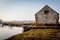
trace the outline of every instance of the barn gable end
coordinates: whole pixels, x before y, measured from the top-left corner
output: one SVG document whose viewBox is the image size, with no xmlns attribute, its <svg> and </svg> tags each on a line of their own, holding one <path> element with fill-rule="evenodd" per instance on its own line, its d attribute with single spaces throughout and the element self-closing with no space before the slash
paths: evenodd
<svg viewBox="0 0 60 40">
<path fill-rule="evenodd" d="M 48 6 L 47 5 L 44 7 L 39 11 L 35 14 L 36 24 L 36 25 L 45 24 L 58 24 L 59 17 L 59 13 L 58 13 L 54 10 Z"/>
</svg>

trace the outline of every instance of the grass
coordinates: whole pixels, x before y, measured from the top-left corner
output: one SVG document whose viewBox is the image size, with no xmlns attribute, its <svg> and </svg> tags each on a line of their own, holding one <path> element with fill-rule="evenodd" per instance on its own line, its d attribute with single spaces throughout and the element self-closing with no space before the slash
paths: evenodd
<svg viewBox="0 0 60 40">
<path fill-rule="evenodd" d="M 8 40 L 59 40 L 59 39 L 56 35 L 57 31 L 60 31 L 59 29 L 42 29 L 36 28 L 38 29 L 30 29 L 30 30 L 25 32 L 21 34 L 18 34 L 12 37 L 7 39 Z"/>
</svg>

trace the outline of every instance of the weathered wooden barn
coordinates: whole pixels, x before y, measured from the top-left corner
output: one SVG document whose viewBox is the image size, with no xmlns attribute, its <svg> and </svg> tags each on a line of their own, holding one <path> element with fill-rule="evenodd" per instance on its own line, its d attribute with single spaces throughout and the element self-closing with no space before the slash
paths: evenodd
<svg viewBox="0 0 60 40">
<path fill-rule="evenodd" d="M 43 24 L 58 24 L 59 22 L 59 13 L 58 13 L 47 5 L 44 7 L 39 11 L 35 14 L 36 24 L 38 26 L 42 25 Z"/>
</svg>

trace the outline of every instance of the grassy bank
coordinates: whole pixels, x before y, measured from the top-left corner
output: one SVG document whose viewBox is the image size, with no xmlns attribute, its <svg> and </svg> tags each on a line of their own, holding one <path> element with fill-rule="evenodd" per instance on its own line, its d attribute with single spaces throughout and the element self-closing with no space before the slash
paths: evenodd
<svg viewBox="0 0 60 40">
<path fill-rule="evenodd" d="M 7 39 L 8 40 L 59 40 L 59 39 L 56 34 L 58 33 L 56 32 L 60 30 L 58 29 L 40 29 L 36 28 L 38 29 L 30 29 L 30 30 L 25 32 L 21 34 L 19 34 Z"/>
</svg>

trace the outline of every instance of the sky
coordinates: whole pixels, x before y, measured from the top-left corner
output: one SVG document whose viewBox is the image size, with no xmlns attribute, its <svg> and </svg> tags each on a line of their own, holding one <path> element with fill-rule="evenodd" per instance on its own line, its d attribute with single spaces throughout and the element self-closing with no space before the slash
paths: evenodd
<svg viewBox="0 0 60 40">
<path fill-rule="evenodd" d="M 35 20 L 35 14 L 40 10 L 46 5 L 50 6 L 50 7 L 59 13 L 60 13 L 60 0 L 0 0 L 0 19 L 2 19 L 4 21 L 22 21 L 31 20 Z"/>
</svg>

